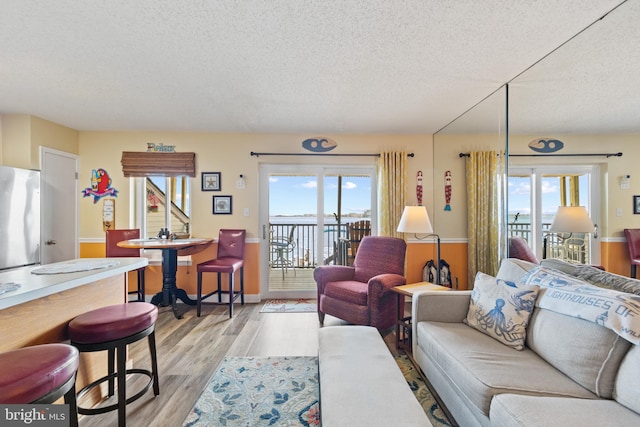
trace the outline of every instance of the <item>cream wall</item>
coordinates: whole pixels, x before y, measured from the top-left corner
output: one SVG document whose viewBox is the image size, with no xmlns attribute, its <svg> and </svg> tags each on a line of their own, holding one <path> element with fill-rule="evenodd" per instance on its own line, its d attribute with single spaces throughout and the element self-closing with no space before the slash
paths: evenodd
<svg viewBox="0 0 640 427">
<path fill-rule="evenodd" d="M 0 115 L 0 147 L 1 151 L 0 164 L 10 166 L 28 169 L 40 169 L 40 147 L 42 146 L 78 155 L 78 131 L 31 115 L 21 114 L 12 114 L 10 115 Z"/>
<path fill-rule="evenodd" d="M 258 198 L 258 185 L 259 167 L 260 163 L 301 164 L 354 164 L 363 165 L 375 163 L 375 157 L 264 156 L 259 157 L 251 156 L 251 152 L 283 152 L 310 153 L 301 149 L 301 142 L 311 136 L 291 134 L 242 134 L 155 132 L 104 132 L 82 131 L 79 135 L 79 152 L 81 160 L 79 188 L 90 187 L 91 170 L 99 168 L 106 169 L 112 180 L 112 186 L 118 190 L 116 201 L 116 227 L 124 228 L 129 226 L 130 201 L 129 180 L 122 175 L 120 160 L 122 151 L 146 151 L 148 143 L 174 145 L 177 152 L 196 152 L 197 175 L 192 181 L 192 234 L 196 236 L 217 236 L 219 228 L 246 228 L 249 238 L 259 237 Z M 418 170 L 430 175 L 432 168 L 432 135 L 327 135 L 321 136 L 335 140 L 339 146 L 330 153 L 377 153 L 383 150 L 404 150 L 416 153 L 415 157 L 408 159 L 408 177 L 415 177 Z M 101 218 L 101 203 L 94 204 L 90 198 L 80 200 L 80 235 L 82 239 L 104 239 Z M 221 172 L 222 192 L 201 192 L 200 172 Z M 212 196 L 214 195 L 233 195 L 233 215 L 212 215 Z M 241 173 L 247 182 L 244 190 L 236 189 L 235 183 Z M 431 200 L 431 190 L 429 183 L 425 182 L 425 200 Z M 248 217 L 243 216 L 243 208 L 248 208 L 250 213 Z M 415 199 L 415 185 L 412 191 Z"/>
</svg>

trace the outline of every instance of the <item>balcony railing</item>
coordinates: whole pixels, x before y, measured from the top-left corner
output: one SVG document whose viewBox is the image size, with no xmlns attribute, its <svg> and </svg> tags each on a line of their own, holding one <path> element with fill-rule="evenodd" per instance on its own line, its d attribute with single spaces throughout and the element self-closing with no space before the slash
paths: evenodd
<svg viewBox="0 0 640 427">
<path fill-rule="evenodd" d="M 325 224 L 322 235 L 324 249 L 321 257 L 317 257 L 317 224 L 284 223 L 280 224 L 270 224 L 269 230 L 272 241 L 282 242 L 287 240 L 291 234 L 291 242 L 286 248 L 276 245 L 270 245 L 269 262 L 273 268 L 279 268 L 283 266 L 282 262 L 286 263 L 285 267 L 305 269 L 314 269 L 318 264 L 317 259 L 320 258 L 320 264 L 345 264 L 346 257 L 345 248 L 341 242 L 348 238 L 349 224 Z M 584 234 L 548 233 L 551 223 L 542 223 L 542 229 L 544 234 L 545 254 L 546 258 L 561 258 L 572 262 L 587 263 L 589 258 L 588 253 L 588 245 Z M 532 234 L 532 228 L 530 223 L 509 223 L 508 228 L 508 235 L 521 237 L 530 242 Z"/>
<path fill-rule="evenodd" d="M 284 224 L 270 224 L 269 228 L 271 244 L 269 254 L 269 263 L 274 268 L 287 267 L 314 269 L 318 264 L 317 259 L 320 259 L 320 264 L 344 264 L 345 257 L 343 253 L 345 248 L 341 242 L 348 238 L 349 224 L 325 224 L 322 235 L 324 251 L 319 258 L 317 254 L 318 224 L 282 223 Z M 288 242 L 287 246 L 283 246 L 283 242 Z M 289 243 L 289 236 L 292 237 Z"/>
<path fill-rule="evenodd" d="M 589 259 L 589 249 L 587 237 L 584 233 L 553 233 L 548 231 L 552 223 L 542 223 L 543 236 L 543 258 L 559 258 L 574 263 L 588 263 Z M 522 237 L 529 242 L 531 241 L 532 228 L 530 223 L 508 223 L 508 233 L 509 237 L 515 236 Z"/>
</svg>

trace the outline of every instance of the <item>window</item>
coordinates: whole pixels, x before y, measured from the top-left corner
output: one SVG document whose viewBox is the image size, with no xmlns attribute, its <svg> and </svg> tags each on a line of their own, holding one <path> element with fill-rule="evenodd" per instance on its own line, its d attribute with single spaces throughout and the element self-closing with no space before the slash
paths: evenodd
<svg viewBox="0 0 640 427">
<path fill-rule="evenodd" d="M 141 229 L 141 235 L 147 238 L 156 237 L 161 228 L 167 228 L 178 235 L 188 236 L 190 232 L 190 205 L 189 201 L 191 186 L 191 180 L 185 176 L 170 177 L 158 176 L 134 178 L 135 191 L 131 192 L 135 195 L 135 226 Z"/>
</svg>

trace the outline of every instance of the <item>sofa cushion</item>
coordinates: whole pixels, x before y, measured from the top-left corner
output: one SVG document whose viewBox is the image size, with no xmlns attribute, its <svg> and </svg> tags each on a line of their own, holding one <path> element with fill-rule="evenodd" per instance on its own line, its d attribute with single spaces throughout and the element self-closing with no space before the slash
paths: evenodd
<svg viewBox="0 0 640 427">
<path fill-rule="evenodd" d="M 560 396 L 586 398 L 597 397 L 550 365 L 528 348 L 521 351 L 506 346 L 494 339 L 462 323 L 423 322 L 415 324 L 419 347 L 440 369 L 460 391 L 461 398 L 488 416 L 491 399 L 497 394 L 506 393 L 515 393 L 545 396 Z"/>
<path fill-rule="evenodd" d="M 325 285 L 325 295 L 353 304 L 367 306 L 368 286 L 367 282 L 361 282 L 350 280 L 337 282 L 330 282 Z"/>
<path fill-rule="evenodd" d="M 611 398 L 615 381 L 615 377 L 621 361 L 631 344 L 608 329 L 589 321 L 537 308 L 530 319 L 526 340 L 527 346 L 549 363 L 579 384 L 601 397 L 606 398 Z"/>
<path fill-rule="evenodd" d="M 551 258 L 549 259 L 543 259 L 540 263 L 541 266 L 554 269 L 570 275 L 574 276 L 576 272 L 576 265 L 578 264 L 573 264 L 561 259 Z"/>
<path fill-rule="evenodd" d="M 634 345 L 626 354 L 619 368 L 617 379 L 615 384 L 614 397 L 619 403 L 636 412 L 640 413 L 640 346 Z"/>
<path fill-rule="evenodd" d="M 517 284 L 513 282 L 501 280 L 483 273 L 477 272 L 468 312 L 465 323 L 506 345 L 519 350 L 524 348 L 526 329 L 530 315 L 534 307 L 539 290 L 539 286 L 531 285 Z"/>
<path fill-rule="evenodd" d="M 588 265 L 577 265 L 575 268 L 575 276 L 578 278 L 596 286 L 633 294 L 640 295 L 640 280 L 627 277 L 604 271 L 595 267 Z"/>
<path fill-rule="evenodd" d="M 640 415 L 629 410 L 611 400 L 589 400 L 573 398 L 549 397 L 539 397 L 510 394 L 502 394 L 494 397 L 491 404 L 490 415 L 492 427 L 543 426 L 608 426 L 612 425 L 625 426 L 638 425 L 640 421 Z"/>
<path fill-rule="evenodd" d="M 540 266 L 537 264 L 533 263 L 523 260 L 512 258 L 504 258 L 501 263 L 499 270 L 496 276 L 499 279 L 515 282 L 517 282 L 531 269 Z"/>
</svg>

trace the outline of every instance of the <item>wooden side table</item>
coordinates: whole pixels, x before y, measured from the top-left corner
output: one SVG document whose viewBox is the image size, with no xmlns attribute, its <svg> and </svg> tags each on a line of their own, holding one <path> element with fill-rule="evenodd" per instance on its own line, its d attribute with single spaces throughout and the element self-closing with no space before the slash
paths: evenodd
<svg viewBox="0 0 640 427">
<path fill-rule="evenodd" d="M 410 354 L 412 351 L 412 344 L 411 340 L 412 332 L 412 320 L 411 316 L 404 316 L 405 300 L 405 296 L 412 297 L 415 292 L 422 291 L 450 291 L 451 288 L 428 282 L 421 282 L 394 287 L 390 289 L 397 293 L 397 310 L 396 335 L 396 348 L 401 349 Z"/>
</svg>

